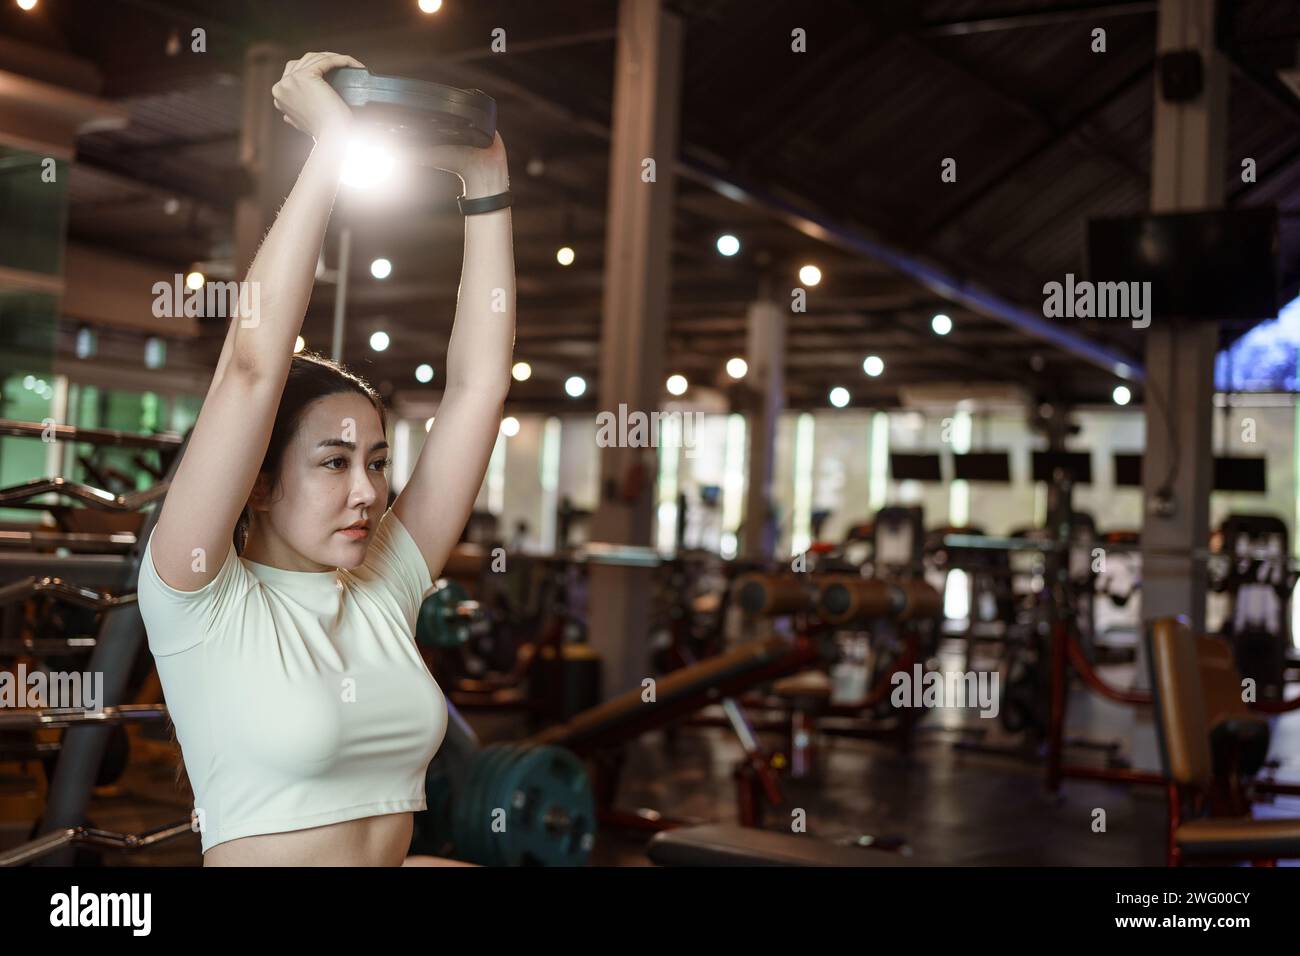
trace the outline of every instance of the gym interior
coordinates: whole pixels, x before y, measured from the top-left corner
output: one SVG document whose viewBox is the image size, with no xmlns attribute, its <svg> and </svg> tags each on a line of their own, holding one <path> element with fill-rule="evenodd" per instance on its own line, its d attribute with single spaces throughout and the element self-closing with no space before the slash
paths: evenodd
<svg viewBox="0 0 1300 956">
<path fill-rule="evenodd" d="M 329 81 L 357 120 L 295 346 L 332 358 L 372 385 L 387 410 L 390 506 L 402 492 L 441 411 L 468 221 L 456 177 L 386 151 L 385 138 L 507 147 L 515 276 L 512 378 L 472 513 L 424 595 L 410 637 L 447 703 L 447 724 L 413 815 L 408 858 L 495 866 L 1260 867 L 1300 858 L 1300 563 L 1300 5 L 1292 0 L 826 0 L 753 4 L 736 0 L 221 0 L 2 0 L 0 41 L 0 864 L 24 867 L 201 867 L 205 851 L 165 691 L 135 595 L 144 553 L 236 322 L 221 295 L 243 279 L 313 146 L 280 118 L 271 90 L 304 51 L 338 51 L 365 64 Z"/>
</svg>

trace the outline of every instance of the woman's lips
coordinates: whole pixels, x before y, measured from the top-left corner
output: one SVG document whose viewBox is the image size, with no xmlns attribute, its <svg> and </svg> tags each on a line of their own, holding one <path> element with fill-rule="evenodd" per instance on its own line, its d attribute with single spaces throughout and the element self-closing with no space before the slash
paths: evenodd
<svg viewBox="0 0 1300 956">
<path fill-rule="evenodd" d="M 355 540 L 363 539 L 369 535 L 369 529 L 365 528 L 348 528 L 340 531 L 339 533 Z"/>
</svg>

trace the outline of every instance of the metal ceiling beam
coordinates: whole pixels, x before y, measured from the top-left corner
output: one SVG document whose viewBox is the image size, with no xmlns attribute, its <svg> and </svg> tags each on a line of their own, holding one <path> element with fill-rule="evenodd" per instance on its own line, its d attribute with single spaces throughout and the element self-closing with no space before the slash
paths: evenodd
<svg viewBox="0 0 1300 956">
<path fill-rule="evenodd" d="M 836 101 L 835 88 L 853 78 L 852 66 L 859 65 L 893 36 L 892 32 L 877 31 L 873 34 L 863 22 L 851 27 L 826 50 L 818 53 L 811 66 L 787 77 L 777 98 L 760 100 L 734 124 L 733 128 L 742 131 L 754 125 L 756 116 L 764 117 L 764 131 L 748 141 L 736 161 L 737 167 L 744 168 L 758 158 L 768 155 L 775 145 L 789 140 L 808 123 L 811 103 L 820 97 Z"/>
<path fill-rule="evenodd" d="M 1003 322 L 1126 380 L 1140 382 L 1146 377 L 1139 359 L 1105 346 L 1018 305 L 922 257 L 890 245 L 813 209 L 802 197 L 783 195 L 740 180 L 728 171 L 718 169 L 683 142 L 676 165 L 678 176 L 701 184 L 730 199 L 761 210 L 811 238 L 858 255 L 876 259 L 905 274 L 944 299 Z M 611 131 L 603 120 L 583 115 L 499 74 L 460 64 L 454 70 L 489 91 L 501 90 L 552 116 L 570 128 L 608 141 Z"/>
<path fill-rule="evenodd" d="M 136 8 L 154 16 L 163 22 L 185 27 L 187 32 L 194 27 L 202 27 L 206 30 L 234 38 L 243 43 L 250 43 L 254 41 L 256 32 L 241 24 L 214 16 L 209 11 L 197 11 L 188 5 L 182 6 L 162 0 L 114 0 L 118 4 Z"/>
<path fill-rule="evenodd" d="M 172 171 L 159 166 L 155 158 L 145 157 L 143 161 L 121 156 L 115 149 L 106 149 L 84 138 L 78 143 L 77 163 L 139 184 L 143 187 L 178 197 L 200 202 L 215 209 L 230 210 L 239 194 L 238 184 L 231 177 L 219 184 L 213 184 L 193 178 L 178 176 Z"/>
<path fill-rule="evenodd" d="M 1140 361 L 1128 355 L 1105 346 L 1005 299 L 975 283 L 951 273 L 941 266 L 920 256 L 893 247 L 861 231 L 837 222 L 825 214 L 748 184 L 743 184 L 694 160 L 685 157 L 679 163 L 679 175 L 710 185 L 723 195 L 765 210 L 810 237 L 852 252 L 874 258 L 909 276 L 940 297 L 1017 328 L 1029 336 L 1047 342 L 1080 359 L 1130 381 L 1143 381 L 1145 377 Z"/>
<path fill-rule="evenodd" d="M 1005 11 L 974 19 L 968 18 L 926 22 L 919 31 L 926 36 L 956 36 L 1025 28 L 1056 25 L 1083 20 L 1154 14 L 1159 4 L 1153 0 L 1121 0 L 1100 5 L 1070 4 L 1046 9 Z"/>
<path fill-rule="evenodd" d="M 1228 197 L 1228 205 L 1235 205 L 1249 194 L 1257 194 L 1261 187 L 1276 177 L 1285 173 L 1294 172 L 1294 165 L 1300 158 L 1300 146 L 1299 144 L 1266 170 L 1257 170 L 1256 181 L 1251 183 L 1239 183 L 1230 193 Z M 1296 212 L 1279 209 L 1279 214 L 1284 217 L 1294 217 Z"/>
<path fill-rule="evenodd" d="M 1052 137 L 1075 136 L 1084 148 L 1126 173 L 1128 177 L 1145 190 L 1148 184 L 1146 171 L 1140 168 L 1123 152 L 1088 137 L 1080 122 L 1061 123 L 1040 106 L 1026 101 L 1017 94 L 1014 88 L 980 73 L 946 50 L 939 44 L 924 37 L 908 37 L 913 44 L 951 69 L 958 72 L 965 81 L 982 89 L 1000 101 L 1008 108 L 1023 115 L 1048 131 Z"/>
<path fill-rule="evenodd" d="M 118 143 L 114 145 L 114 152 L 124 156 L 137 156 L 151 153 L 170 152 L 182 152 L 189 149 L 201 148 L 224 144 L 238 145 L 240 138 L 240 131 L 233 130 L 192 138 L 174 138 L 152 143 Z"/>
<path fill-rule="evenodd" d="M 1150 76 L 1155 60 L 1151 57 L 1107 93 L 1062 124 L 1054 126 L 1046 138 L 1001 164 L 955 205 L 941 211 L 919 231 L 928 243 L 944 233 L 993 194 L 998 186 L 1005 182 L 1013 172 L 1024 169 L 1111 106 L 1140 82 Z M 1145 191 L 1147 181 L 1144 175 L 1142 184 Z"/>
<path fill-rule="evenodd" d="M 1242 60 L 1240 54 L 1230 51 L 1223 53 L 1234 74 L 1282 112 L 1293 125 L 1300 125 L 1300 103 L 1295 94 L 1272 73 L 1261 73 Z"/>
<path fill-rule="evenodd" d="M 529 40 L 511 39 L 509 49 L 511 55 L 563 48 L 592 43 L 611 43 L 617 38 L 617 29 L 610 27 L 574 33 L 569 33 Z M 439 61 L 459 64 L 482 59 L 487 59 L 496 55 L 487 43 L 475 48 L 438 56 Z"/>
</svg>

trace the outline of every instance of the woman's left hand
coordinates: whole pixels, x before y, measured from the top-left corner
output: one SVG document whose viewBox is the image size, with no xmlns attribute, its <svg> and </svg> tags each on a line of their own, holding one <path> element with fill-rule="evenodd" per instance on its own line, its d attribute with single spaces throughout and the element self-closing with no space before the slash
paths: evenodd
<svg viewBox="0 0 1300 956">
<path fill-rule="evenodd" d="M 509 184 L 506 152 L 499 131 L 490 146 L 484 148 L 456 145 L 446 145 L 417 147 L 409 153 L 411 160 L 419 165 L 446 170 L 457 175 L 464 182 L 466 198 L 475 198 L 497 194 L 507 189 Z"/>
</svg>

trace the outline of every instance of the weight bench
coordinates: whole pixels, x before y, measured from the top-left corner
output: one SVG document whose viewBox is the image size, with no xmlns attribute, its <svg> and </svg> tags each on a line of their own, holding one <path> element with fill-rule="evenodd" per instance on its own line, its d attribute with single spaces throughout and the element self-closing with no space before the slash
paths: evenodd
<svg viewBox="0 0 1300 956">
<path fill-rule="evenodd" d="M 1300 859 L 1300 819 L 1254 818 L 1246 812 L 1230 816 L 1209 816 L 1205 797 L 1213 782 L 1214 763 L 1203 673 L 1197 639 L 1180 620 L 1162 617 L 1155 622 L 1150 635 L 1148 662 L 1151 673 L 1160 748 L 1167 784 L 1167 798 L 1169 811 L 1167 861 L 1174 867 L 1189 861 L 1221 863 L 1247 859 L 1258 865 L 1275 865 L 1277 858 Z"/>
<path fill-rule="evenodd" d="M 624 761 L 623 745 L 651 730 L 667 727 L 712 704 L 721 704 L 745 754 L 734 772 L 739 820 L 757 827 L 764 803 L 778 805 L 783 801 L 768 758 L 734 697 L 762 683 L 783 677 L 812 665 L 819 658 L 815 643 L 805 640 L 790 641 L 777 637 L 748 642 L 726 653 L 669 673 L 656 681 L 654 702 L 646 702 L 639 687 L 579 714 L 567 722 L 542 731 L 529 739 L 530 744 L 563 747 L 593 761 L 595 793 L 601 821 L 607 825 L 657 829 L 685 822 L 659 818 L 652 822 L 639 814 L 620 811 L 613 806 Z"/>
<path fill-rule="evenodd" d="M 788 675 L 813 664 L 817 659 L 815 649 L 808 643 L 791 644 L 780 637 L 747 642 L 731 651 L 675 671 L 656 680 L 655 702 L 646 702 L 639 687 L 579 714 L 567 722 L 547 729 L 531 737 L 529 743 L 562 746 L 584 756 L 605 747 L 621 745 L 651 730 L 663 727 L 710 705 L 761 683 Z"/>
<path fill-rule="evenodd" d="M 661 866 L 820 866 L 843 867 L 906 867 L 924 865 L 898 853 L 885 853 L 866 847 L 836 845 L 808 835 L 789 834 L 732 825 L 712 824 L 661 831 L 648 843 L 647 854 L 652 862 Z"/>
</svg>

